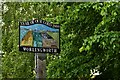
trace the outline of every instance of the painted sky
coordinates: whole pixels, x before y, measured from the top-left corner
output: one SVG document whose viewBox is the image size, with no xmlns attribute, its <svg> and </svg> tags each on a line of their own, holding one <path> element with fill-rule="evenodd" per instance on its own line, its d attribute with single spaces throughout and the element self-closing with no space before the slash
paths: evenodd
<svg viewBox="0 0 120 80">
<path fill-rule="evenodd" d="M 25 26 L 20 26 L 20 28 L 31 29 L 32 30 L 36 30 L 47 31 L 51 31 L 56 32 L 60 30 L 58 29 L 52 28 L 43 24 L 33 24 L 35 25 Z"/>
</svg>

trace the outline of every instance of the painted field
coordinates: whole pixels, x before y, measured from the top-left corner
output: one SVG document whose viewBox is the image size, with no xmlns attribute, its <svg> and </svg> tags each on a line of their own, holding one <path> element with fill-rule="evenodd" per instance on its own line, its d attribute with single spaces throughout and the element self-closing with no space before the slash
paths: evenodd
<svg viewBox="0 0 120 80">
<path fill-rule="evenodd" d="M 47 32 L 47 34 L 51 36 L 57 43 L 57 47 L 59 48 L 59 32 Z"/>
<path fill-rule="evenodd" d="M 23 46 L 33 46 L 33 40 L 32 31 L 28 31 L 24 37 L 23 37 L 20 45 Z"/>
</svg>

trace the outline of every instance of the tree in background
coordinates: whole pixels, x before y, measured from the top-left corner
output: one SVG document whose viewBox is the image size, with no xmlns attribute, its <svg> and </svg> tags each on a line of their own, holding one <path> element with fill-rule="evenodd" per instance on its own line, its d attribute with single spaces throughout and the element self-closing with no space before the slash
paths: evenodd
<svg viewBox="0 0 120 80">
<path fill-rule="evenodd" d="M 94 8 L 99 11 L 100 11 L 101 17 L 102 15 L 102 20 L 95 28 L 94 35 L 90 36 L 85 39 L 84 40 L 83 46 L 80 48 L 80 52 L 86 52 L 86 56 L 88 56 L 92 58 L 93 59 L 89 61 L 89 65 L 92 64 L 92 66 L 97 67 L 98 67 L 98 69 L 101 73 L 101 74 L 98 78 L 99 80 L 104 79 L 116 80 L 120 79 L 120 75 L 119 77 L 120 72 L 119 67 L 120 69 L 120 62 L 119 64 L 120 56 L 120 26 L 119 28 L 120 22 L 120 12 L 119 14 L 120 8 L 120 3 L 118 2 L 119 3 L 115 3 L 109 2 L 111 3 L 102 3 L 104 4 L 98 3 L 101 4 L 99 5 L 95 5 Z M 101 8 L 97 8 L 101 5 L 103 5 L 103 7 Z"/>
<path fill-rule="evenodd" d="M 21 21 L 27 21 L 32 19 L 33 18 L 42 19 L 51 22 L 55 23 L 59 23 L 61 25 L 60 44 L 61 51 L 59 55 L 56 55 L 48 54 L 47 59 L 47 78 L 62 78 L 69 79 L 69 80 L 74 78 L 83 80 L 84 79 L 91 79 L 90 70 L 96 69 L 100 71 L 101 75 L 98 76 L 97 79 L 105 79 L 118 80 L 119 78 L 120 71 L 119 70 L 120 62 L 119 64 L 120 48 L 120 26 L 119 28 L 120 22 L 120 3 L 110 2 L 99 3 L 81 2 L 76 3 L 70 2 L 59 3 L 61 2 L 53 3 L 46 3 L 48 2 L 42 3 L 13 3 L 15 2 L 9 3 L 8 2 L 4 4 L 8 10 L 6 10 L 8 11 L 3 13 L 3 20 L 4 24 L 2 28 L 2 47 L 4 52 L 2 60 L 3 66 L 3 78 L 34 78 L 34 54 L 32 53 L 27 53 L 19 52 L 17 47 L 18 43 L 18 22 Z"/>
<path fill-rule="evenodd" d="M 2 59 L 2 75 L 3 79 L 8 78 L 22 78 L 33 79 L 35 78 L 34 63 L 34 53 L 31 53 L 19 52 L 18 48 L 19 40 L 19 25 L 19 21 L 28 21 L 33 19 L 34 18 L 46 20 L 50 22 L 55 22 L 54 17 L 60 13 L 59 11 L 61 11 L 63 6 L 62 7 L 60 3 L 48 3 L 30 2 L 23 3 L 15 2 L 7 2 L 3 4 L 3 8 L 4 10 L 2 16 L 3 20 L 2 20 L 4 24 L 2 27 L 2 49 L 4 53 Z M 59 8 L 61 9 L 58 9 Z"/>
<path fill-rule="evenodd" d="M 85 79 L 91 79 L 91 74 L 90 70 L 98 69 L 100 72 L 102 74 L 95 78 L 100 80 L 102 79 L 109 80 L 107 79 L 114 80 L 118 80 L 120 77 L 119 75 L 120 73 L 119 69 L 120 65 L 119 61 L 120 45 L 120 26 L 119 28 L 120 22 L 120 13 L 119 15 L 120 7 L 120 3 L 111 2 L 97 3 L 84 3 L 80 2 L 82 3 L 67 3 L 65 6 L 65 12 L 59 16 L 58 17 L 58 21 L 60 22 L 61 26 L 61 54 L 58 56 L 54 56 L 54 57 L 48 65 L 48 77 L 57 78 L 74 79 L 74 78 L 82 80 Z"/>
</svg>

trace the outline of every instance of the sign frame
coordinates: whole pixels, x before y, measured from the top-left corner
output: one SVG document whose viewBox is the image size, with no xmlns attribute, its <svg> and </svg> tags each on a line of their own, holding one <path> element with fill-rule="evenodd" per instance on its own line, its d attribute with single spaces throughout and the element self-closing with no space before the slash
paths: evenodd
<svg viewBox="0 0 120 80">
<path fill-rule="evenodd" d="M 26 52 L 40 53 L 60 53 L 60 29 L 60 25 L 58 24 L 53 24 L 44 20 L 40 20 L 36 19 L 35 20 L 27 21 L 23 21 L 25 22 L 21 21 L 19 23 L 19 51 Z M 56 47 L 51 48 L 53 47 L 40 47 L 28 46 L 24 46 L 22 45 L 21 47 L 21 39 L 20 41 L 21 37 L 21 31 L 20 33 L 21 29 L 21 25 L 22 26 L 28 27 L 26 26 L 38 25 L 36 24 L 43 25 L 44 25 L 48 27 L 53 28 L 57 30 L 59 30 L 59 31 L 55 31 L 58 32 L 59 40 L 58 39 L 59 42 L 56 44 L 58 44 L 56 49 Z M 42 36 L 45 36 L 47 32 L 46 30 L 45 33 L 39 33 L 44 35 Z M 49 40 L 48 37 L 46 40 L 50 41 Z M 53 39 L 54 40 L 52 37 L 51 40 Z"/>
</svg>

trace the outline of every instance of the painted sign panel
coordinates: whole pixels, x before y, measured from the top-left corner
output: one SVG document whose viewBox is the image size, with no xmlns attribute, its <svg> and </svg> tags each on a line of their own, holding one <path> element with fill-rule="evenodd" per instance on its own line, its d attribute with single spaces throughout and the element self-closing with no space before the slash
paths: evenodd
<svg viewBox="0 0 120 80">
<path fill-rule="evenodd" d="M 60 51 L 60 47 L 59 43 L 60 37 L 60 26 L 58 24 L 54 24 L 47 22 L 43 20 L 31 20 L 33 21 L 21 22 L 19 24 L 19 51 L 29 52 L 40 53 L 59 53 Z"/>
</svg>

